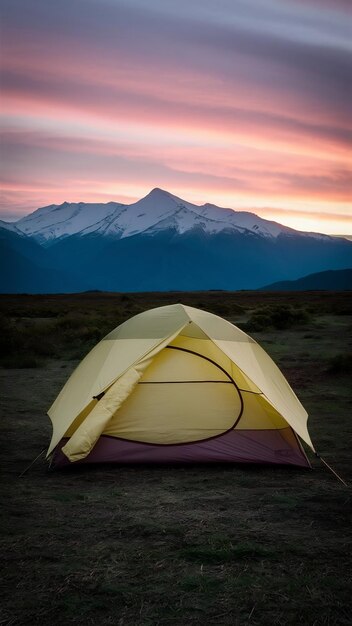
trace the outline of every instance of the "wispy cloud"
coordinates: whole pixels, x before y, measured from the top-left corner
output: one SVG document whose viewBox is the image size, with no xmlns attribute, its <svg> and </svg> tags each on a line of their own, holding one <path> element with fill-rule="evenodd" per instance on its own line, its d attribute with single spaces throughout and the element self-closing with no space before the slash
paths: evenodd
<svg viewBox="0 0 352 626">
<path fill-rule="evenodd" d="M 158 0 L 64 0 L 55 4 L 40 0 L 2 0 L 3 69 L 2 74 L 3 112 L 3 213 L 26 211 L 40 203 L 58 202 L 70 192 L 71 199 L 106 199 L 109 193 L 118 198 L 134 198 L 158 184 L 191 199 L 202 198 L 247 208 L 275 206 L 283 221 L 299 217 L 309 204 L 318 223 L 326 230 L 335 230 L 334 221 L 350 200 L 352 120 L 350 115 L 352 50 L 342 2 L 314 0 L 305 3 L 277 0 L 221 0 L 215 5 L 211 0 L 171 3 Z"/>
</svg>

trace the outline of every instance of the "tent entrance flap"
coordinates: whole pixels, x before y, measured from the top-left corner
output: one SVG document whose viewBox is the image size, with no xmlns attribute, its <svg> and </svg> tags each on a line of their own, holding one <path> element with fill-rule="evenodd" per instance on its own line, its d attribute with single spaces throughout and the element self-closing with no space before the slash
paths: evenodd
<svg viewBox="0 0 352 626">
<path fill-rule="evenodd" d="M 67 457 L 71 462 L 83 459 L 89 454 L 114 414 L 133 391 L 143 373 L 144 369 L 150 364 L 151 359 L 149 359 L 131 368 L 111 386 L 71 437 L 62 450 Z"/>
<path fill-rule="evenodd" d="M 170 341 L 174 339 L 184 327 L 184 323 L 180 328 L 169 337 L 163 340 L 138 362 L 131 367 L 110 386 L 105 393 L 97 402 L 93 409 L 78 427 L 62 450 L 67 457 L 71 462 L 83 459 L 88 455 L 107 426 L 112 417 L 129 397 L 138 382 L 152 362 L 156 355 L 164 349 Z"/>
<path fill-rule="evenodd" d="M 230 374 L 212 360 L 191 350 L 179 349 L 168 346 L 157 355 L 130 396 L 119 410 L 113 416 L 103 434 L 143 443 L 159 445 L 175 445 L 213 439 L 236 427 L 241 417 L 244 407 L 242 396 Z"/>
</svg>

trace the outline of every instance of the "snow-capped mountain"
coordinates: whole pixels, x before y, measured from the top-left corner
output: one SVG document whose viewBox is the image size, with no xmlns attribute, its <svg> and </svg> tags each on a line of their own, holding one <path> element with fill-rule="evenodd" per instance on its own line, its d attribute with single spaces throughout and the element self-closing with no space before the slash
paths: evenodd
<svg viewBox="0 0 352 626">
<path fill-rule="evenodd" d="M 117 212 L 124 206 L 114 202 L 110 202 L 106 204 L 76 203 L 71 203 L 65 202 L 59 206 L 54 204 L 40 208 L 16 222 L 15 225 L 18 230 L 29 236 L 34 237 L 40 244 L 49 245 L 58 239 L 82 232 L 93 225 L 99 228 L 99 224 L 107 225 L 116 218 Z"/>
<path fill-rule="evenodd" d="M 51 205 L 39 209 L 15 223 L 15 227 L 23 233 L 33 237 L 39 242 L 47 246 L 62 238 L 77 234 L 84 235 L 97 234 L 115 238 L 123 238 L 146 232 L 160 231 L 160 229 L 174 227 L 180 235 L 197 227 L 207 234 L 214 234 L 229 229 L 238 232 L 251 232 L 267 237 L 277 237 L 280 233 L 294 231 L 275 222 L 263 219 L 252 213 L 223 208 L 208 204 L 200 206 L 188 202 L 156 187 L 145 197 L 134 203 L 127 205 L 111 202 L 104 204 L 82 203 L 64 203 L 60 205 Z"/>
<path fill-rule="evenodd" d="M 352 267 L 352 242 L 337 237 L 297 231 L 275 222 L 263 219 L 253 213 L 223 208 L 210 204 L 198 206 L 160 189 L 156 188 L 145 197 L 129 205 L 113 202 L 105 204 L 65 203 L 41 208 L 15 223 L 0 222 L 0 250 L 4 277 L 0 276 L 0 291 L 14 291 L 50 292 L 94 289 L 114 291 L 141 291 L 227 289 L 251 289 L 283 280 L 294 280 L 311 273 Z"/>
<path fill-rule="evenodd" d="M 15 222 L 8 222 L 1 220 L 0 221 L 0 229 L 4 229 L 8 231 L 13 232 L 21 236 L 22 235 L 23 235 L 22 231 L 18 229 Z"/>
</svg>

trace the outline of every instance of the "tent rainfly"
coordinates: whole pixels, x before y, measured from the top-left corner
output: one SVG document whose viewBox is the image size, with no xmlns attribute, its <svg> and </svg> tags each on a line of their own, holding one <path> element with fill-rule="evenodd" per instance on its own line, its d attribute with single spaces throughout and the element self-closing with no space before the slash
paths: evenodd
<svg viewBox="0 0 352 626">
<path fill-rule="evenodd" d="M 279 369 L 261 347 L 250 337 L 235 326 L 216 315 L 180 304 L 153 309 L 135 316 L 119 326 L 98 343 L 83 360 L 68 380 L 48 412 L 53 426 L 52 438 L 47 454 L 55 468 L 79 462 L 157 463 L 164 462 L 222 462 L 287 464 L 305 467 L 311 466 L 301 445 L 300 439 L 315 451 L 307 429 L 307 413 Z"/>
</svg>

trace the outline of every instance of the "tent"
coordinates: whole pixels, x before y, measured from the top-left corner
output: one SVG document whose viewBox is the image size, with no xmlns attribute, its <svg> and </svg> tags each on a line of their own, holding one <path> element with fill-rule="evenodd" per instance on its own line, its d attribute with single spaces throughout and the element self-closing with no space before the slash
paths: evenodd
<svg viewBox="0 0 352 626">
<path fill-rule="evenodd" d="M 221 462 L 287 464 L 306 467 L 310 465 L 299 439 L 314 450 L 307 428 L 307 413 L 279 369 L 261 347 L 248 335 L 227 321 L 211 313 L 180 304 L 149 310 L 133 317 L 116 328 L 94 347 L 69 378 L 48 412 L 53 426 L 52 438 L 47 455 L 55 467 L 84 462 L 152 463 L 165 462 Z"/>
</svg>

